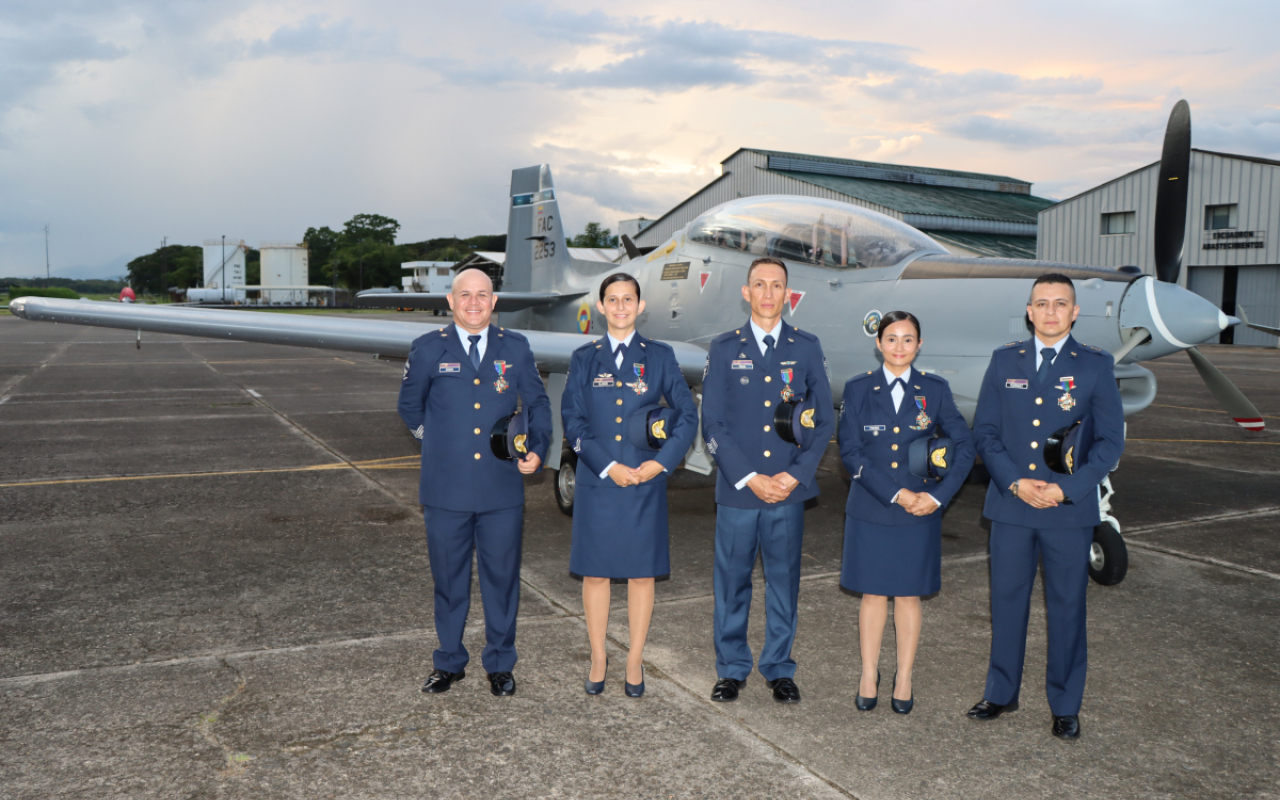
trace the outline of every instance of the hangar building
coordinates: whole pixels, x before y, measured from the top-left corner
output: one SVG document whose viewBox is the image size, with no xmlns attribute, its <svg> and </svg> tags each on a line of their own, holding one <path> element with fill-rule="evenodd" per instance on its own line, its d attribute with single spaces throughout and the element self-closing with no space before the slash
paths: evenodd
<svg viewBox="0 0 1280 800">
<path fill-rule="evenodd" d="M 729 200 L 756 195 L 779 194 L 819 197 L 868 208 L 902 221 L 924 231 L 957 256 L 1033 258 L 1036 252 L 1037 214 L 1054 202 L 1031 194 L 1031 183 L 1010 177 L 959 171 L 905 166 L 794 153 L 741 148 L 721 162 L 721 175 L 632 237 L 639 247 L 657 247 L 703 212 Z"/>
<path fill-rule="evenodd" d="M 1251 322 L 1280 327 L 1280 207 L 1280 161 L 1192 148 L 1190 162 L 1186 235 L 1180 283 L 1219 306 L 1227 314 L 1238 315 L 1238 307 L 1243 305 Z M 1107 267 L 1137 265 L 1147 274 L 1154 274 L 1153 231 L 1159 160 L 1041 211 L 1038 258 Z M 1221 342 L 1277 347 L 1277 338 L 1239 326 L 1222 331 Z"/>
</svg>

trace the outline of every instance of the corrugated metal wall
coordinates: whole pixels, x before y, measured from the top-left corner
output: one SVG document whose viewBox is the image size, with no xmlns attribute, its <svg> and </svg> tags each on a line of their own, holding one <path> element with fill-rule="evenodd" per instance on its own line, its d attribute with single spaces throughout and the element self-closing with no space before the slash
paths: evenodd
<svg viewBox="0 0 1280 800">
<path fill-rule="evenodd" d="M 1193 292 L 1208 300 L 1220 309 L 1222 305 L 1223 273 L 1223 268 L 1193 268 L 1188 276 L 1188 288 Z"/>
<path fill-rule="evenodd" d="M 1262 265 L 1280 263 L 1280 167 L 1276 166 L 1193 151 L 1191 164 L 1192 168 L 1188 202 L 1190 209 L 1185 263 L 1198 266 Z M 1204 231 L 1204 209 L 1207 205 L 1238 204 L 1237 231 L 1255 231 L 1263 233 L 1264 248 L 1205 250 L 1202 245 L 1212 242 L 1212 231 Z"/>
<path fill-rule="evenodd" d="M 1149 274 L 1154 274 L 1154 258 L 1151 246 L 1158 167 L 1157 163 L 1040 212 L 1037 251 L 1038 259 L 1093 266 L 1110 267 L 1137 265 Z M 1102 235 L 1101 222 L 1103 213 L 1136 211 L 1136 233 Z"/>
<path fill-rule="evenodd" d="M 1280 265 L 1239 267 L 1236 306 L 1243 306 L 1251 322 L 1274 327 L 1280 327 Z M 1239 325 L 1234 332 L 1234 340 L 1236 344 L 1269 346 L 1273 347 L 1280 346 L 1280 339 Z M 1208 268 L 1221 273 L 1221 268 Z M 1201 268 L 1194 271 L 1201 272 L 1207 268 Z"/>
</svg>

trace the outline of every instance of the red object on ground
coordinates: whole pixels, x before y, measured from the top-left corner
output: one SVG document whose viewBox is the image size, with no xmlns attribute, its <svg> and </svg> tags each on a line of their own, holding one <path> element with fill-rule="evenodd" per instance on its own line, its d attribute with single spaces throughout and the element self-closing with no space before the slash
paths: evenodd
<svg viewBox="0 0 1280 800">
<path fill-rule="evenodd" d="M 133 289 L 128 287 L 122 289 L 119 298 L 120 302 L 136 302 L 136 295 Z"/>
</svg>

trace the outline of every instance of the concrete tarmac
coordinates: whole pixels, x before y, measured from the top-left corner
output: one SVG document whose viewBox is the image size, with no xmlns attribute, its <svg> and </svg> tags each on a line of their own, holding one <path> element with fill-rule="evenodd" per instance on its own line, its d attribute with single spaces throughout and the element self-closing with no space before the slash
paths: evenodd
<svg viewBox="0 0 1280 800">
<path fill-rule="evenodd" d="M 661 584 L 646 653 L 646 696 L 636 701 L 622 694 L 626 633 L 625 587 L 615 587 L 610 670 L 603 696 L 583 694 L 588 658 L 579 584 L 567 572 L 571 521 L 555 508 L 549 474 L 528 478 L 516 697 L 492 698 L 478 657 L 484 639 L 478 593 L 465 640 L 475 657 L 465 679 L 443 696 L 421 694 L 434 646 L 432 591 L 417 493 L 416 445 L 394 413 L 400 367 L 354 354 L 146 335 L 137 350 L 130 332 L 26 322 L 0 314 L 0 794 L 7 798 L 83 797 L 794 798 L 1280 797 L 1280 536 L 1280 350 L 1207 346 L 1201 348 L 1256 404 L 1274 429 L 1249 435 L 1222 413 L 1182 354 L 1151 363 L 1161 388 L 1155 406 L 1129 420 L 1127 452 L 1113 480 L 1132 565 L 1123 584 L 1089 589 L 1090 671 L 1077 743 L 1053 739 L 1043 687 L 1046 638 L 1041 591 L 1035 591 L 1020 711 L 985 724 L 963 714 L 982 695 L 990 633 L 986 523 L 981 518 L 982 486 L 967 486 L 944 518 L 943 592 L 926 601 L 912 715 L 896 716 L 887 707 L 896 654 L 892 626 L 885 632 L 879 709 L 856 712 L 858 599 L 839 588 L 845 484 L 833 456 L 823 463 L 821 503 L 808 511 L 796 656 L 802 703 L 781 707 L 755 673 L 736 704 L 711 704 L 714 498 L 709 479 L 681 471 L 670 490 L 673 575 Z M 763 583 L 757 583 L 752 642 L 761 643 Z"/>
</svg>

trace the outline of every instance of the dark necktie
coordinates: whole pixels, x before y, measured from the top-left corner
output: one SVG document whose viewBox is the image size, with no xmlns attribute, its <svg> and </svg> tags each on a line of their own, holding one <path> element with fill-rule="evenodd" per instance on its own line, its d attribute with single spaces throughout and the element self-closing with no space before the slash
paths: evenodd
<svg viewBox="0 0 1280 800">
<path fill-rule="evenodd" d="M 1043 348 L 1040 352 L 1042 357 L 1041 364 L 1037 372 L 1037 381 L 1039 385 L 1043 386 L 1045 381 L 1049 374 L 1052 363 L 1056 354 L 1054 348 Z"/>
<path fill-rule="evenodd" d="M 468 338 L 471 344 L 470 351 L 470 360 L 474 367 L 478 372 L 481 362 L 481 357 L 478 346 L 481 336 L 479 335 L 469 335 Z"/>
<path fill-rule="evenodd" d="M 769 362 L 771 362 L 775 342 L 775 338 L 771 335 L 766 334 L 762 339 L 766 346 L 764 353 L 764 360 L 767 366 Z"/>
<path fill-rule="evenodd" d="M 627 351 L 627 346 L 625 342 L 620 342 L 614 350 L 615 359 L 614 360 L 616 367 L 620 369 L 623 362 L 624 364 L 625 354 Z"/>
</svg>

